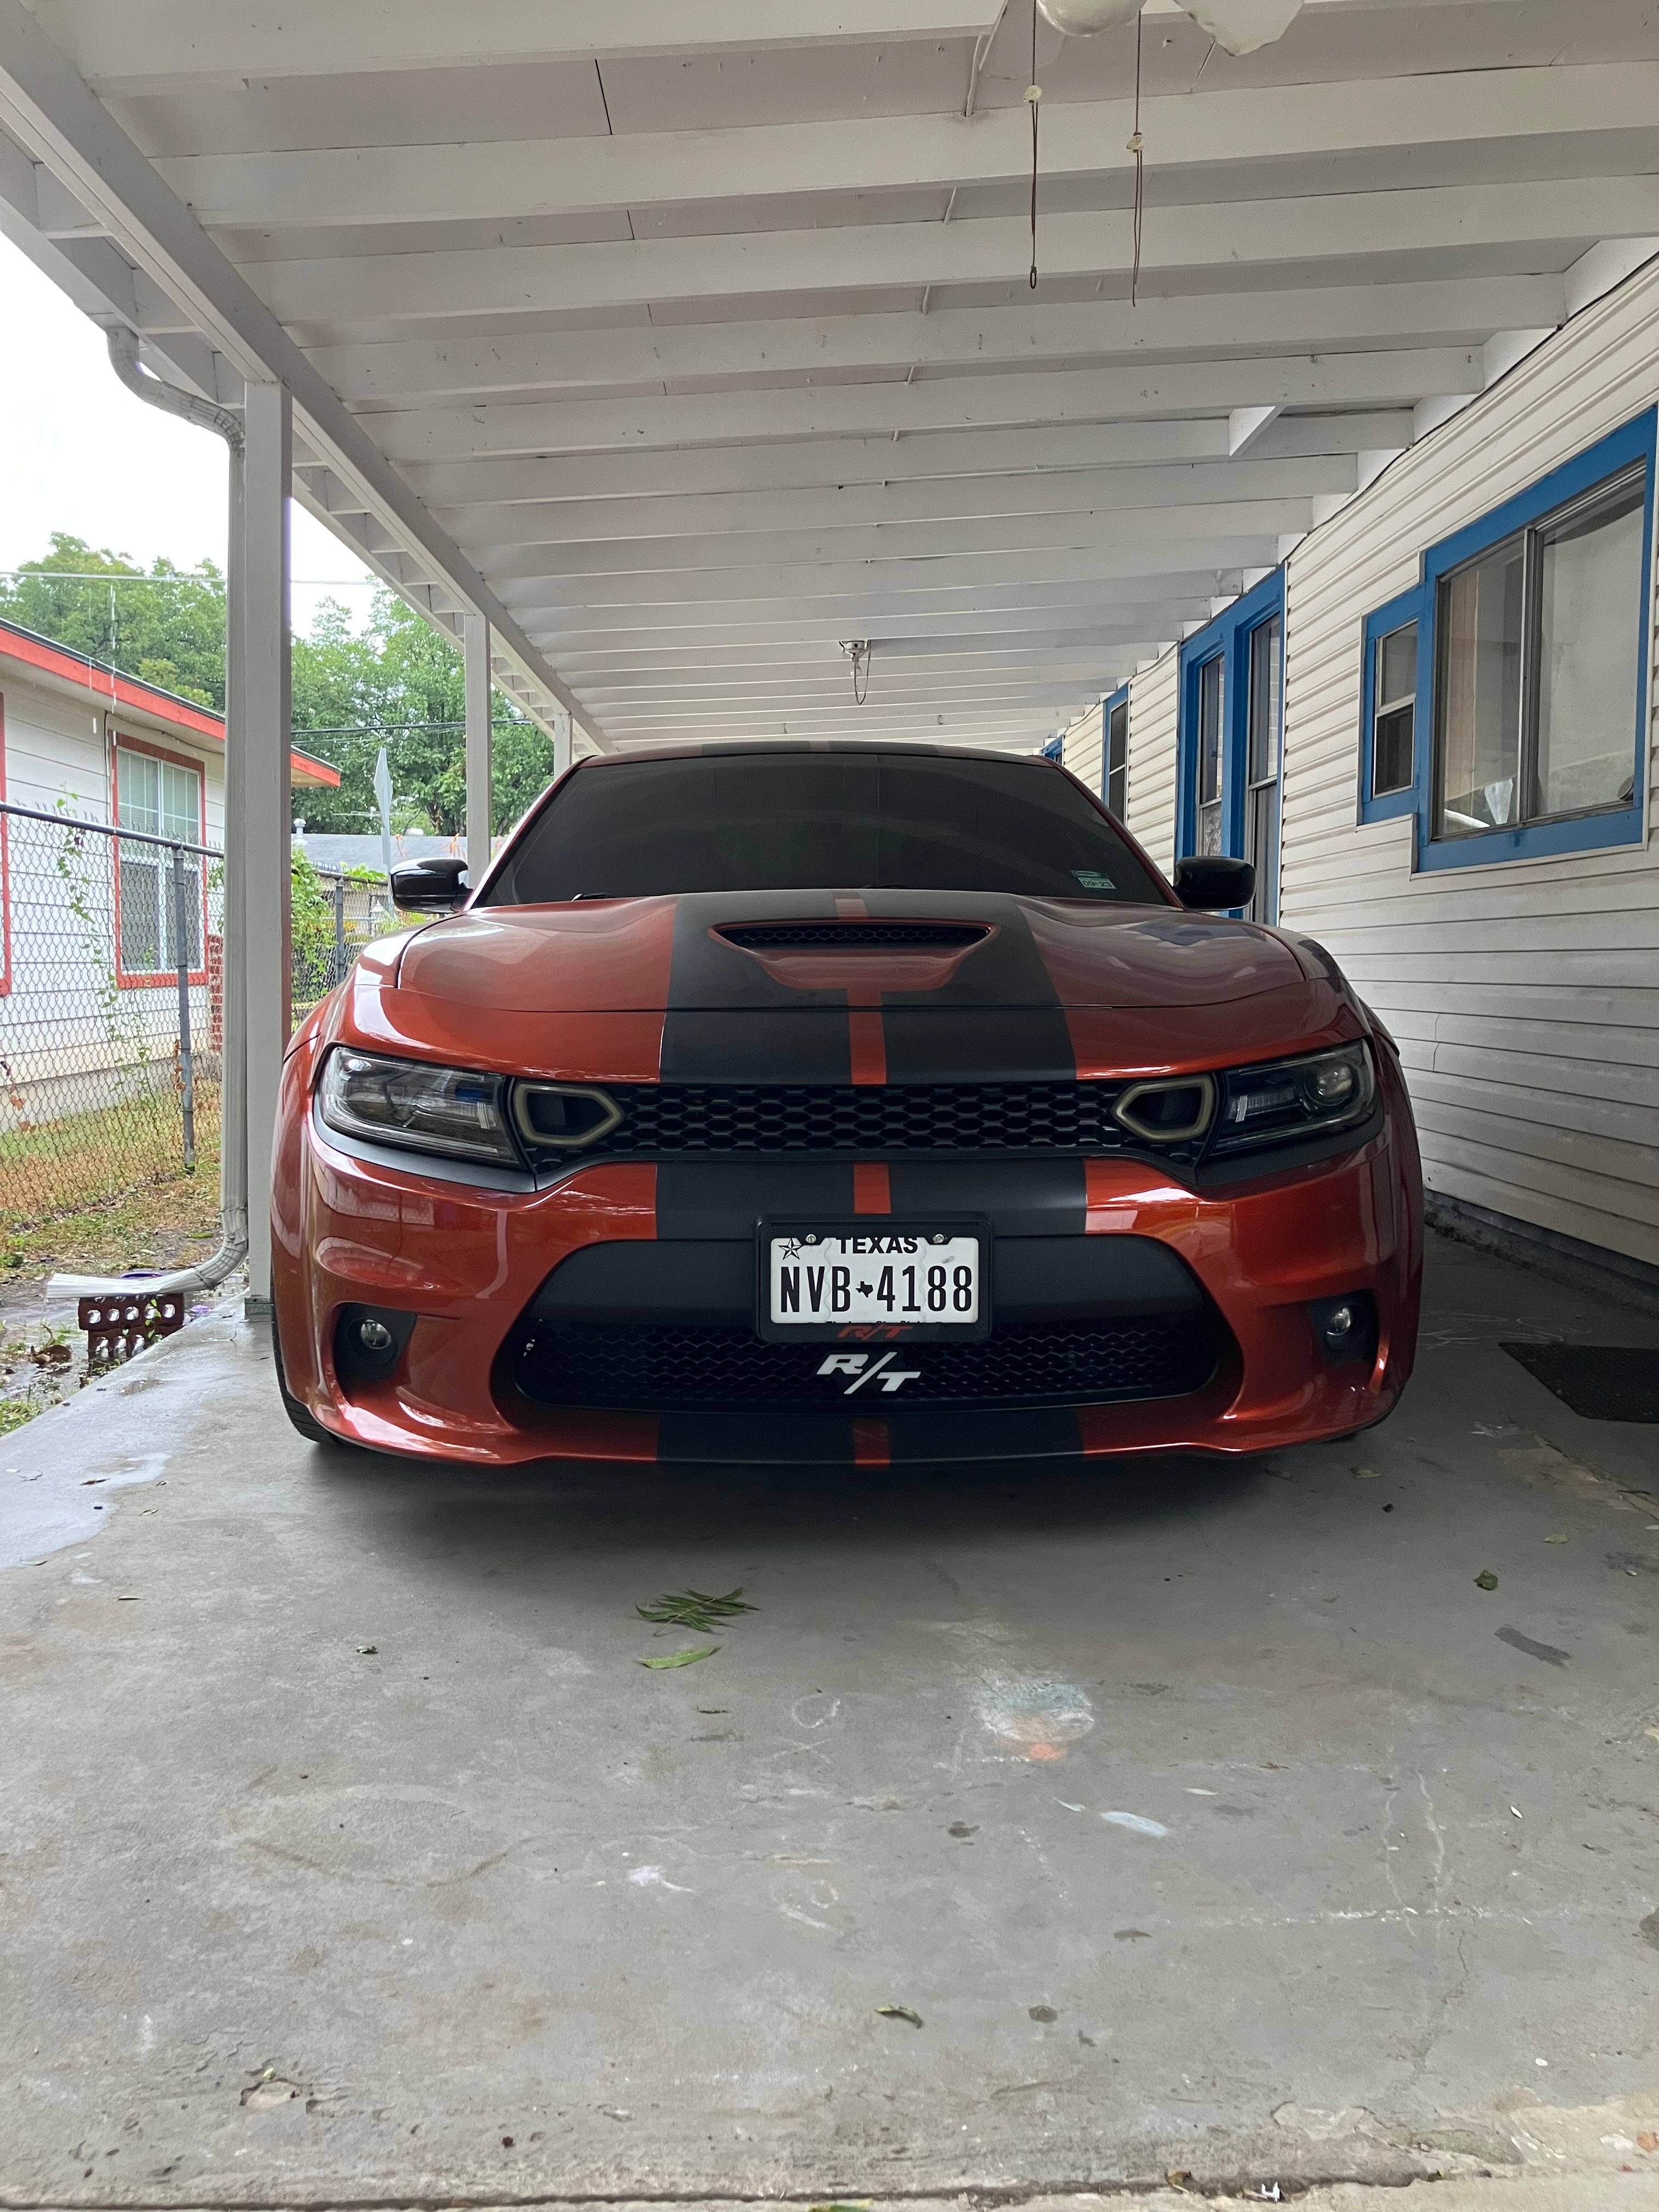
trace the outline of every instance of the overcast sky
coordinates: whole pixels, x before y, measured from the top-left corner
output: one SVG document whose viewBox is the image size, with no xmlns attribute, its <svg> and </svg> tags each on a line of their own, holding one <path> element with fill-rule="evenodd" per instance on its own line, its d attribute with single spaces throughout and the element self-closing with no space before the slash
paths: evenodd
<svg viewBox="0 0 1659 2212">
<path fill-rule="evenodd" d="M 7 339 L 0 357 L 0 568 L 12 568 L 47 553 L 52 531 L 65 532 L 146 566 L 159 555 L 190 567 L 207 556 L 223 568 L 226 549 L 226 458 L 219 438 L 145 405 L 120 386 L 108 363 L 103 334 L 9 240 L 0 236 L 0 325 Z M 297 507 L 292 512 L 293 612 L 295 629 L 307 631 L 319 597 L 337 596 L 360 618 L 368 611 L 368 574 L 330 533 Z"/>
</svg>

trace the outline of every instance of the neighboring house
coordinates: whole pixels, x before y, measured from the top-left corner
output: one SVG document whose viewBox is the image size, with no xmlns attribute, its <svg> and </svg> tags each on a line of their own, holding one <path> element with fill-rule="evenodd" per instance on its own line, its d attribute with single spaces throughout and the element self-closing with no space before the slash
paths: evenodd
<svg viewBox="0 0 1659 2212">
<path fill-rule="evenodd" d="M 1467 1231 L 1532 1243 L 1659 1292 L 1659 857 L 1654 848 L 1656 619 L 1652 528 L 1659 382 L 1659 267 L 1650 264 L 1551 335 L 1462 410 L 1408 449 L 1210 623 L 1159 657 L 1067 734 L 1066 761 L 1096 788 L 1115 770 L 1123 817 L 1161 865 L 1206 849 L 1253 858 L 1261 874 L 1254 913 L 1322 942 L 1399 1041 L 1413 1096 L 1430 1192 L 1441 1218 Z"/>
<path fill-rule="evenodd" d="M 61 820 L 0 811 L 0 1128 L 46 1121 L 131 1094 L 132 1073 L 176 1050 L 180 953 L 187 965 L 198 1046 L 211 1051 L 216 1013 L 216 955 L 222 896 L 215 863 L 200 853 L 187 854 L 182 896 L 175 890 L 172 857 L 163 848 L 76 830 L 76 823 L 112 825 L 216 850 L 222 841 L 225 733 L 222 716 L 15 626 L 0 621 L 0 799 Z M 291 763 L 295 787 L 338 785 L 334 768 L 295 750 Z"/>
<path fill-rule="evenodd" d="M 325 872 L 366 871 L 382 881 L 386 880 L 382 842 L 379 833 L 362 834 L 313 833 L 307 830 L 302 818 L 296 814 L 293 834 L 294 848 L 302 852 L 316 869 Z M 393 832 L 391 842 L 393 866 L 428 857 L 464 856 L 465 842 L 461 837 Z"/>
</svg>

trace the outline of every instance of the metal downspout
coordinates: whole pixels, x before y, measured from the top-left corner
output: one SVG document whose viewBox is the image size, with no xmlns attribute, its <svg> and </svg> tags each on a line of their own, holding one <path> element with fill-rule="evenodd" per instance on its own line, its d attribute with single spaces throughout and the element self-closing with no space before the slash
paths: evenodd
<svg viewBox="0 0 1659 2212">
<path fill-rule="evenodd" d="M 157 1276 L 114 1278 L 54 1274 L 48 1283 L 49 1294 L 101 1297 L 178 1296 L 216 1287 L 243 1263 L 248 1254 L 248 1174 L 246 1063 L 246 933 L 240 868 L 228 850 L 222 1018 L 222 1240 L 216 1252 L 199 1264 Z M 242 769 L 240 732 L 235 727 L 239 653 L 236 649 L 245 440 L 242 422 L 234 411 L 153 377 L 139 366 L 137 337 L 123 325 L 106 330 L 110 362 L 123 383 L 146 404 L 221 435 L 228 446 L 229 464 L 229 526 L 228 579 L 226 810 L 228 823 L 240 803 Z"/>
</svg>

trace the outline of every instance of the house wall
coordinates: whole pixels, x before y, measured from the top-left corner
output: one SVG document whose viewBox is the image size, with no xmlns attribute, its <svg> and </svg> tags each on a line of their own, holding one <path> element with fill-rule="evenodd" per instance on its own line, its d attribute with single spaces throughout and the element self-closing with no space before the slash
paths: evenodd
<svg viewBox="0 0 1659 2212">
<path fill-rule="evenodd" d="M 44 1121 L 133 1095 L 154 1080 L 151 1062 L 173 1054 L 178 1026 L 178 992 L 172 983 L 125 986 L 115 975 L 110 841 L 91 836 L 73 850 L 67 831 L 24 817 L 7 822 L 5 885 L 9 988 L 0 997 L 0 1054 L 9 1086 L 0 1096 L 0 1128 Z M 14 804 L 100 823 L 111 821 L 112 755 L 115 742 L 126 736 L 190 763 L 203 774 L 209 846 L 222 843 L 223 756 L 217 747 L 123 706 L 108 712 L 93 696 L 0 658 L 6 799 Z M 205 980 L 191 993 L 198 1052 L 210 1047 L 212 1014 Z"/>
<path fill-rule="evenodd" d="M 1413 819 L 1358 822 L 1362 632 L 1366 614 L 1415 584 L 1425 550 L 1484 515 L 1659 400 L 1659 274 L 1638 275 L 1583 312 L 1456 417 L 1397 459 L 1373 487 L 1304 541 L 1287 564 L 1282 921 L 1326 944 L 1399 1041 L 1414 1097 L 1430 1189 L 1648 1264 L 1659 1262 L 1659 877 L 1651 844 L 1651 799 L 1645 842 L 1610 850 L 1413 873 Z M 1649 792 L 1658 780 L 1650 681 Z M 1429 741 L 1420 700 L 1419 747 Z M 1647 662 L 1655 665 L 1650 605 Z"/>
<path fill-rule="evenodd" d="M 1103 708 L 1098 702 L 1065 730 L 1062 756 L 1063 765 L 1097 795 L 1102 793 L 1103 780 Z"/>
<path fill-rule="evenodd" d="M 1126 819 L 1127 828 L 1161 869 L 1170 873 L 1178 855 L 1175 852 L 1177 773 L 1178 654 L 1173 650 L 1134 676 L 1130 685 Z"/>
</svg>

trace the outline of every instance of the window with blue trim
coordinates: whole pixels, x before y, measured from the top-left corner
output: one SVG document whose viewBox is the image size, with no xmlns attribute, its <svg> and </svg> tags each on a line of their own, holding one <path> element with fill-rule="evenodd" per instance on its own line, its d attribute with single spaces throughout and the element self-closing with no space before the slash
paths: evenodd
<svg viewBox="0 0 1659 2212">
<path fill-rule="evenodd" d="M 1182 646 L 1180 659 L 1181 771 L 1177 811 L 1178 852 L 1248 858 L 1258 873 L 1249 918 L 1270 922 L 1277 918 L 1281 767 L 1284 577 L 1280 569 L 1254 587 Z"/>
<path fill-rule="evenodd" d="M 1364 627 L 1361 819 L 1416 815 L 1418 867 L 1437 869 L 1637 842 L 1641 837 L 1647 713 L 1655 415 L 1650 411 L 1425 555 L 1419 587 L 1371 614 Z"/>
</svg>

